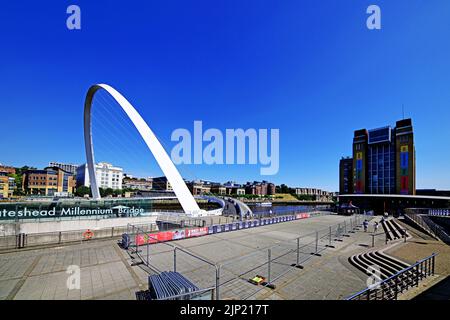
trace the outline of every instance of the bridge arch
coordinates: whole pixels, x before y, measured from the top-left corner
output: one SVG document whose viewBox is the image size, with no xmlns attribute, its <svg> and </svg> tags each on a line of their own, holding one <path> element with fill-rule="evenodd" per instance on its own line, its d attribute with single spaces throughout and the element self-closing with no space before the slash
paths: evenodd
<svg viewBox="0 0 450 320">
<path fill-rule="evenodd" d="M 95 200 L 101 198 L 95 172 L 95 164 L 92 137 L 91 115 L 92 103 L 95 94 L 98 90 L 103 89 L 111 95 L 127 115 L 136 128 L 152 154 L 155 158 L 159 166 L 170 183 L 182 207 L 186 214 L 197 215 L 202 212 L 180 174 L 161 144 L 153 132 L 141 116 L 122 94 L 107 84 L 95 84 L 89 88 L 86 96 L 84 108 L 84 134 L 85 148 L 89 177 L 91 185 L 92 195 Z"/>
</svg>

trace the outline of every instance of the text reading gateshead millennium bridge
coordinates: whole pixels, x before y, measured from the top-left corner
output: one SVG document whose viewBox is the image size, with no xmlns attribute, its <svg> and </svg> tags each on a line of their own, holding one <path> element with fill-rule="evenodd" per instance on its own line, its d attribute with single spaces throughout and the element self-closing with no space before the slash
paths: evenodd
<svg viewBox="0 0 450 320">
<path fill-rule="evenodd" d="M 115 212 L 113 208 L 97 209 L 85 209 L 81 207 L 61 208 L 59 211 L 55 206 L 53 209 L 45 210 L 39 210 L 29 209 L 26 207 L 21 210 L 16 211 L 4 209 L 0 211 L 0 219 L 19 219 L 34 218 L 61 217 L 99 215 L 112 215 L 116 214 L 123 215 L 140 215 L 145 213 L 144 208 L 137 208 L 133 207 L 129 208 L 118 208 Z"/>
</svg>

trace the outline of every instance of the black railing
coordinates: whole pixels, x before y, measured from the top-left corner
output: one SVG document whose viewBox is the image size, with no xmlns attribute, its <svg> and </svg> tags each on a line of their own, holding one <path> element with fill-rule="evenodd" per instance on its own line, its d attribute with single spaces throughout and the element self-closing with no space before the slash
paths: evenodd
<svg viewBox="0 0 450 320">
<path fill-rule="evenodd" d="M 421 228 L 424 231 L 436 239 L 439 239 L 445 242 L 450 244 L 450 235 L 439 225 L 432 220 L 427 214 L 429 209 L 406 209 L 404 216 Z"/>
<path fill-rule="evenodd" d="M 397 300 L 399 295 L 412 287 L 417 287 L 421 281 L 427 277 L 434 275 L 435 269 L 435 257 L 438 255 L 434 253 L 432 255 L 417 262 L 409 267 L 402 270 L 388 278 L 377 283 L 347 298 L 346 300 Z"/>
</svg>

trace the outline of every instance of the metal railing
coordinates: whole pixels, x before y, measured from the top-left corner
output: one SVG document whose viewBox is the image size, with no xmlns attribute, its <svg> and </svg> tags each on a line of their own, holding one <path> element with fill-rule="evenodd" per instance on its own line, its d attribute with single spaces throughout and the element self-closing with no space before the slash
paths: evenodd
<svg viewBox="0 0 450 320">
<path fill-rule="evenodd" d="M 441 240 L 447 243 L 450 243 L 450 236 L 440 226 L 427 216 L 428 209 L 406 209 L 404 216 L 418 226 L 424 231 L 436 239 Z"/>
<path fill-rule="evenodd" d="M 435 258 L 438 254 L 434 253 L 433 254 L 400 271 L 386 279 L 379 282 L 347 298 L 346 300 L 397 300 L 400 294 L 413 287 L 418 287 L 419 283 L 424 279 L 435 274 Z"/>
<path fill-rule="evenodd" d="M 316 257 L 322 256 L 323 252 L 330 248 L 334 248 L 335 242 L 341 242 L 352 233 L 356 231 L 363 221 L 363 216 L 353 216 L 340 223 L 305 234 L 301 235 L 294 239 L 283 241 L 269 247 L 258 249 L 251 253 L 245 254 L 239 257 L 232 258 L 221 264 L 221 276 L 220 283 L 224 297 L 231 299 L 240 299 L 245 300 L 255 298 L 260 291 L 266 288 L 271 288 L 275 287 L 275 282 L 290 272 L 296 269 L 302 269 L 306 267 L 307 263 Z M 262 275 L 265 279 L 264 283 L 256 286 L 247 295 L 238 297 L 234 296 L 234 288 L 237 282 L 242 280 L 247 281 L 256 275 Z"/>
<path fill-rule="evenodd" d="M 200 289 L 200 293 L 212 292 L 212 298 L 219 299 L 220 292 L 219 291 L 220 266 L 188 250 L 175 245 L 169 242 L 161 241 L 156 237 L 148 233 L 145 227 L 133 225 L 129 225 L 127 229 L 129 230 L 129 235 L 133 236 L 136 239 L 142 236 L 145 240 L 145 244 L 139 244 L 136 240 L 132 245 L 132 252 L 138 256 L 142 264 L 146 265 L 153 272 L 161 273 L 163 268 L 167 270 L 170 269 L 166 259 L 162 259 L 166 261 L 160 261 L 151 256 L 151 248 L 156 254 L 161 253 L 165 253 L 165 257 L 168 254 L 173 256 L 173 263 L 172 268 L 173 272 L 177 272 L 181 271 L 177 267 L 180 256 L 178 252 L 182 253 L 184 255 L 183 260 L 184 264 L 192 265 L 196 264 L 196 268 L 202 272 L 209 279 L 211 274 L 211 268 L 214 268 L 215 281 L 213 286 L 208 286 L 208 288 Z M 168 250 L 161 249 L 161 245 L 158 249 L 157 247 L 159 244 L 171 248 Z M 182 297 L 173 296 L 166 299 L 176 299 Z M 157 264 L 162 262 L 163 262 L 163 266 Z M 207 279 L 206 283 L 210 283 Z"/>
<path fill-rule="evenodd" d="M 138 255 L 139 263 L 149 267 L 148 273 L 172 270 L 178 272 L 202 288 L 214 287 L 215 299 L 249 299 L 253 297 L 261 290 L 272 287 L 276 281 L 292 270 L 303 269 L 310 260 L 321 256 L 326 249 L 335 247 L 336 243 L 341 242 L 359 229 L 365 217 L 361 215 L 355 215 L 344 220 L 337 224 L 306 233 L 289 240 L 263 239 L 262 243 L 248 245 L 243 247 L 233 246 L 233 242 L 229 242 L 232 247 L 216 252 L 209 249 L 208 260 L 189 249 L 180 248 L 173 242 L 158 241 L 158 237 L 148 234 L 144 228 L 129 225 L 129 233 L 132 240 L 146 236 L 153 240 L 142 243 L 133 242 L 130 247 L 133 254 Z M 248 287 L 244 292 L 236 293 L 237 288 L 242 287 L 243 281 L 247 282 L 256 275 L 261 275 L 265 278 L 262 284 Z"/>
<path fill-rule="evenodd" d="M 89 230 L 92 231 L 92 236 L 88 238 L 83 235 L 88 229 L 79 230 L 54 232 L 36 233 L 21 233 L 14 235 L 0 236 L 0 250 L 10 250 L 34 247 L 49 245 L 58 245 L 68 243 L 80 243 L 86 241 L 91 241 L 97 239 L 103 239 L 119 237 L 124 233 L 127 232 L 127 226 L 117 226 L 113 227 Z M 153 224 L 154 230 L 158 230 L 156 224 Z"/>
</svg>

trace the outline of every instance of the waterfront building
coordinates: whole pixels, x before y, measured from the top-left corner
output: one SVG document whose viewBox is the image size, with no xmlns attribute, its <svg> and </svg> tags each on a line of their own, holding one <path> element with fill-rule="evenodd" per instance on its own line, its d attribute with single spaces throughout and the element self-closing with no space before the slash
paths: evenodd
<svg viewBox="0 0 450 320">
<path fill-rule="evenodd" d="M 228 186 L 230 187 L 226 187 L 226 194 L 229 195 L 238 195 L 236 196 L 244 195 L 246 194 L 245 190 L 246 189 L 239 186 Z"/>
<path fill-rule="evenodd" d="M 407 194 L 412 195 L 416 194 L 415 151 L 413 129 L 411 119 L 405 119 L 396 122 L 396 127 L 387 126 L 371 130 L 363 129 L 354 131 L 352 164 L 353 176 L 353 188 L 344 186 L 352 179 L 344 173 L 350 166 L 348 159 L 341 160 L 340 167 L 340 193 L 371 194 Z"/>
<path fill-rule="evenodd" d="M 262 182 L 255 181 L 253 182 L 246 182 L 248 183 L 242 187 L 245 189 L 245 193 L 251 195 L 264 195 L 262 196 L 269 195 L 273 195 L 276 193 L 275 188 L 275 184 L 263 180 Z"/>
<path fill-rule="evenodd" d="M 153 178 L 153 190 L 162 191 L 173 191 L 173 189 L 170 183 L 166 177 L 164 176 L 162 177 L 157 177 Z"/>
<path fill-rule="evenodd" d="M 15 178 L 11 177 L 8 177 L 8 197 L 12 197 L 14 193 L 14 190 L 16 190 L 16 182 Z"/>
<path fill-rule="evenodd" d="M 211 193 L 211 185 L 202 181 L 191 181 L 193 182 L 188 182 L 187 185 L 193 196 L 194 195 L 200 195 L 207 194 Z"/>
<path fill-rule="evenodd" d="M 49 167 L 57 167 L 62 169 L 67 172 L 72 173 L 70 174 L 76 175 L 77 171 L 78 165 L 73 164 L 69 164 L 57 162 L 50 162 L 49 165 Z"/>
<path fill-rule="evenodd" d="M 109 163 L 101 162 L 95 165 L 95 172 L 98 185 L 101 188 L 110 188 L 114 190 L 122 189 L 123 169 L 119 167 L 116 167 Z M 76 180 L 77 186 L 90 186 L 89 176 L 87 164 L 82 165 L 78 166 L 77 171 Z"/>
<path fill-rule="evenodd" d="M 304 196 L 308 196 L 312 198 L 312 200 L 317 201 L 332 201 L 334 194 L 335 193 L 315 188 L 309 188 L 302 187 L 298 188 L 295 188 L 295 194 L 299 196 L 303 195 Z"/>
<path fill-rule="evenodd" d="M 73 175 L 69 172 L 67 172 L 60 168 L 56 167 L 47 167 L 42 170 L 35 169 L 33 170 L 27 170 L 22 177 L 22 187 L 25 192 L 33 195 L 54 196 L 58 194 L 64 194 L 69 195 L 73 194 L 75 186 L 75 180 Z"/>
<path fill-rule="evenodd" d="M 9 197 L 9 179 L 8 175 L 4 172 L 0 172 L 0 199 L 5 199 Z"/>
<path fill-rule="evenodd" d="M 136 190 L 149 191 L 153 189 L 153 179 L 151 178 L 132 178 L 129 176 L 127 176 L 123 178 L 122 184 L 122 188 L 125 189 L 131 189 Z"/>
<path fill-rule="evenodd" d="M 342 194 L 349 194 L 353 193 L 353 159 L 349 157 L 345 158 L 340 159 L 339 171 L 339 179 L 340 183 L 339 188 L 339 193 Z"/>
<path fill-rule="evenodd" d="M 218 183 L 211 185 L 211 193 L 221 195 L 226 195 L 226 187 Z"/>
<path fill-rule="evenodd" d="M 15 174 L 16 172 L 15 168 L 10 166 L 6 166 L 2 164 L 0 164 L 0 172 L 2 172 L 8 174 Z"/>
</svg>

